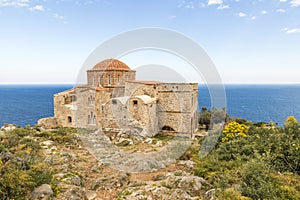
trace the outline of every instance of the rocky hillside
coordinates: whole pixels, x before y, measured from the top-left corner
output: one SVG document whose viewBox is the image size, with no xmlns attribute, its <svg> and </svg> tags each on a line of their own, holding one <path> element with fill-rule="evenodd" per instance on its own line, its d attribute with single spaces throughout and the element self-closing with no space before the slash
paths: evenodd
<svg viewBox="0 0 300 200">
<path fill-rule="evenodd" d="M 0 199 L 36 199 L 72 200 L 121 199 L 135 200 L 148 199 L 159 200 L 178 199 L 182 200 L 209 199 L 241 200 L 256 199 L 300 199 L 300 124 L 295 118 L 289 118 L 286 122 L 284 127 L 277 127 L 273 124 L 258 123 L 254 124 L 250 122 L 238 120 L 228 122 L 223 130 L 218 132 L 210 131 L 205 137 L 197 136 L 192 142 L 187 139 L 183 141 L 172 136 L 158 135 L 152 138 L 141 138 L 135 135 L 124 134 L 115 130 L 108 130 L 103 133 L 78 129 L 65 128 L 46 130 L 40 127 L 29 127 L 21 128 L 11 125 L 2 126 L 0 133 Z M 209 152 L 209 154 L 199 154 L 199 150 Z"/>
<path fill-rule="evenodd" d="M 31 180 L 30 176 L 36 167 L 40 165 L 44 166 L 41 171 L 47 172 L 49 176 L 37 184 L 25 184 L 23 188 L 11 185 L 15 183 L 0 179 L 0 193 L 1 199 L 46 199 L 69 200 L 86 199 L 90 200 L 95 199 L 182 199 L 200 199 L 200 195 L 205 195 L 210 199 L 212 195 L 210 191 L 203 189 L 207 184 L 204 179 L 193 175 L 193 169 L 197 163 L 189 160 L 178 160 L 167 166 L 158 170 L 154 166 L 152 172 L 134 173 L 123 172 L 124 170 L 115 169 L 107 164 L 101 162 L 92 155 L 80 138 L 76 129 L 67 129 L 45 130 L 35 127 L 17 128 L 11 124 L 1 128 L 0 139 L 1 137 L 1 173 L 8 176 L 14 171 L 23 171 L 28 177 L 25 181 Z M 125 152 L 139 151 L 141 153 L 152 151 L 157 151 L 169 143 L 172 137 L 168 136 L 142 140 L 120 136 L 119 138 L 114 137 L 114 142 Z M 11 164 L 13 159 L 19 160 L 29 166 L 25 169 L 20 169 L 19 163 Z M 28 157 L 40 157 L 36 163 L 31 163 L 24 158 Z M 12 171 L 7 170 L 9 165 Z M 8 192 L 12 189 L 17 192 Z M 110 131 L 107 136 L 112 136 Z M 31 146 L 27 144 L 35 144 Z M 148 165 L 145 169 L 149 169 Z"/>
</svg>

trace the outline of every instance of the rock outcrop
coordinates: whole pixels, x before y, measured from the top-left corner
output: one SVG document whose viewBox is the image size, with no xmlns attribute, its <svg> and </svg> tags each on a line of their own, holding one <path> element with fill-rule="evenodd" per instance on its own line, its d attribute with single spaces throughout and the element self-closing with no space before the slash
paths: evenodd
<svg viewBox="0 0 300 200">
<path fill-rule="evenodd" d="M 50 118 L 43 118 L 38 120 L 37 126 L 43 127 L 47 129 L 57 128 L 58 126 L 58 124 L 56 118 L 52 117 L 48 117 Z"/>
<path fill-rule="evenodd" d="M 50 199 L 53 195 L 53 190 L 52 190 L 50 185 L 46 184 L 44 184 L 34 189 L 33 193 L 32 191 L 31 199 L 34 200 L 46 200 Z"/>
</svg>

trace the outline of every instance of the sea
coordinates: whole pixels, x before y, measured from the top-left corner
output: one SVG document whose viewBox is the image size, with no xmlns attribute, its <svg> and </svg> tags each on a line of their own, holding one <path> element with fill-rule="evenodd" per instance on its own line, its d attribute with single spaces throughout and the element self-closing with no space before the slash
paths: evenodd
<svg viewBox="0 0 300 200">
<path fill-rule="evenodd" d="M 288 116 L 294 116 L 300 121 L 300 85 L 225 85 L 226 103 L 226 110 L 230 116 L 242 118 L 254 122 L 268 122 L 272 121 L 282 125 Z M 53 94 L 72 88 L 72 85 L 0 85 L 0 127 L 5 123 L 15 124 L 22 127 L 29 125 L 33 126 L 37 123 L 38 119 L 53 116 Z M 210 93 L 206 85 L 199 85 L 199 95 L 198 99 L 200 111 L 203 106 L 211 110 L 212 105 L 211 100 Z"/>
</svg>

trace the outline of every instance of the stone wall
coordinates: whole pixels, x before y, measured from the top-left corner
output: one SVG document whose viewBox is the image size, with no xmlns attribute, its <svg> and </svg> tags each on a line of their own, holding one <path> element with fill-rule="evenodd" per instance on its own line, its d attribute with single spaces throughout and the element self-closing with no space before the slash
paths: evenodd
<svg viewBox="0 0 300 200">
<path fill-rule="evenodd" d="M 158 104 L 160 105 L 160 109 L 158 112 L 159 121 L 163 121 L 164 125 L 160 124 L 160 126 L 165 126 L 169 127 L 179 133 L 188 134 L 192 136 L 197 128 L 194 123 L 197 122 L 197 115 L 194 114 L 198 112 L 197 111 L 198 102 L 197 93 L 198 89 L 197 84 L 187 83 L 162 83 L 158 85 L 157 91 L 158 97 Z"/>
<path fill-rule="evenodd" d="M 107 70 L 109 71 L 95 70 L 88 70 L 87 73 L 87 77 L 88 85 L 93 86 L 99 86 L 104 87 L 116 85 L 125 85 L 125 81 L 134 80 L 135 80 L 136 73 L 134 70 L 128 71 L 122 70 L 124 71 L 113 71 Z"/>
<path fill-rule="evenodd" d="M 125 87 L 125 96 L 132 96 L 143 95 L 147 95 L 153 98 L 157 97 L 157 93 L 156 86 L 157 88 L 156 84 L 146 84 L 142 82 L 132 82 L 128 81 L 130 82 L 126 82 Z"/>
<path fill-rule="evenodd" d="M 144 95 L 140 95 L 142 96 L 131 96 L 131 97 L 128 102 L 128 110 L 130 119 L 131 119 L 137 122 L 138 124 L 143 130 L 141 134 L 144 136 L 146 136 L 150 137 L 155 135 L 158 131 L 158 120 L 156 112 L 156 98 L 151 98 L 150 96 Z"/>
<path fill-rule="evenodd" d="M 111 93 L 111 97 L 113 98 L 120 97 L 124 96 L 125 92 L 125 86 L 115 86 L 117 87 L 113 87 L 109 88 L 109 92 Z"/>
<path fill-rule="evenodd" d="M 122 118 L 126 119 L 124 118 L 122 110 L 123 110 L 123 106 L 120 104 L 114 105 L 113 102 L 116 102 L 111 99 L 106 103 L 101 105 L 101 107 L 99 110 L 99 115 L 100 117 L 98 123 L 99 121 L 99 128 L 120 128 L 120 124 L 118 123 L 122 122 Z M 115 109 L 112 108 L 115 106 Z"/>
<path fill-rule="evenodd" d="M 77 127 L 95 129 L 93 128 L 97 128 L 97 123 L 96 108 L 95 104 L 96 100 L 96 90 L 92 88 L 77 88 L 76 91 L 77 100 L 76 105 L 76 110 L 75 114 L 74 119 L 76 126 Z"/>
<path fill-rule="evenodd" d="M 41 126 L 47 129 L 50 129 L 59 127 L 59 126 L 55 117 L 51 117 L 49 118 L 45 118 L 39 119 L 37 125 L 40 126 Z"/>
<path fill-rule="evenodd" d="M 197 112 L 198 104 L 198 85 L 190 83 L 160 83 L 154 82 L 151 84 L 135 81 L 133 82 L 126 82 L 125 87 L 107 88 L 100 88 L 88 86 L 80 87 L 54 95 L 54 108 L 55 118 L 57 125 L 65 127 L 76 127 L 93 129 L 98 128 L 114 128 L 135 129 L 140 130 L 142 135 L 147 136 L 152 136 L 161 130 L 172 130 L 181 134 L 188 135 L 192 137 L 197 128 L 198 116 Z"/>
<path fill-rule="evenodd" d="M 141 135 L 150 137 L 157 134 L 158 130 L 157 125 L 158 121 L 156 115 L 156 99 L 154 99 L 150 102 L 146 102 L 140 97 L 135 96 L 133 97 L 128 97 L 114 98 L 109 101 L 105 104 L 102 107 L 100 115 L 101 120 L 100 124 L 101 128 L 107 128 L 130 129 L 136 129 Z M 148 100 L 152 98 L 149 97 Z"/>
<path fill-rule="evenodd" d="M 74 100 L 74 89 L 59 93 L 54 95 L 54 116 L 56 119 L 58 126 L 67 127 L 73 127 L 75 126 L 74 119 L 74 112 L 72 112 L 76 109 L 76 105 L 74 105 L 74 102 L 77 101 L 76 96 Z M 73 99 L 73 101 L 68 101 L 71 99 Z"/>
</svg>

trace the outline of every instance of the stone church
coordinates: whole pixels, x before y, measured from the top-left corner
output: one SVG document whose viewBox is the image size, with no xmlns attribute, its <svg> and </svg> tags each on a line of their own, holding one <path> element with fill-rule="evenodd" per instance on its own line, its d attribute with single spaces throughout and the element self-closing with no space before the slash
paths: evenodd
<svg viewBox="0 0 300 200">
<path fill-rule="evenodd" d="M 116 59 L 108 59 L 98 63 L 91 69 L 87 71 L 87 85 L 77 86 L 71 89 L 54 95 L 54 117 L 39 120 L 38 125 L 44 126 L 49 128 L 58 127 L 70 127 L 94 129 L 117 129 L 128 130 L 132 129 L 137 130 L 143 136 L 151 137 L 160 132 L 172 132 L 190 137 L 192 138 L 197 128 L 198 83 L 167 83 L 155 81 L 146 81 L 136 80 L 136 71 L 132 69 L 124 63 Z"/>
</svg>

